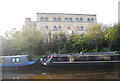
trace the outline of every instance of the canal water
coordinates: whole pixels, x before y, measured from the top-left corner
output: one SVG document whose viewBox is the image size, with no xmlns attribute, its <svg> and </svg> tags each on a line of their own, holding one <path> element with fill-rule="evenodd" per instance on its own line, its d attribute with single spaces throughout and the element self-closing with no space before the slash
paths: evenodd
<svg viewBox="0 0 120 81">
<path fill-rule="evenodd" d="M 64 67 L 56 68 L 47 68 L 43 69 L 39 68 L 26 69 L 20 70 L 22 69 L 14 69 L 10 70 L 12 69 L 3 70 L 2 73 L 2 78 L 5 79 L 120 79 L 120 69 L 116 66 L 114 67 L 103 67 L 97 68 L 99 67 L 95 68 L 97 67 L 86 67 L 88 68 L 84 67 L 80 68 L 81 67 L 67 68 L 62 68 Z"/>
</svg>

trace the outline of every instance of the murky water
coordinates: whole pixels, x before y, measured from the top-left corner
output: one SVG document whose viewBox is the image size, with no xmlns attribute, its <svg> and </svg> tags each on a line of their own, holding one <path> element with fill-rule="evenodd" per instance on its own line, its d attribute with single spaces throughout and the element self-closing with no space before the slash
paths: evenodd
<svg viewBox="0 0 120 81">
<path fill-rule="evenodd" d="M 3 70 L 3 79 L 120 79 L 120 69 L 117 67 L 111 67 L 103 68 L 105 67 L 99 68 L 91 67 L 83 68 L 85 67 L 81 68 L 80 68 L 74 67 L 76 68 L 55 68 L 43 69 L 39 68 L 35 69 L 19 70 L 20 69 L 8 70 Z"/>
</svg>

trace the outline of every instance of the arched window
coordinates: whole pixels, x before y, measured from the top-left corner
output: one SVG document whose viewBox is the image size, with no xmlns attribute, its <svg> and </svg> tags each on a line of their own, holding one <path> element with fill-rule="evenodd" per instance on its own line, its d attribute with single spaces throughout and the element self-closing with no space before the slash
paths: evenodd
<svg viewBox="0 0 120 81">
<path fill-rule="evenodd" d="M 49 29 L 48 26 L 45 26 L 45 29 L 48 30 Z"/>
<path fill-rule="evenodd" d="M 79 18 L 76 18 L 76 22 L 80 21 L 79 20 Z"/>
<path fill-rule="evenodd" d="M 57 20 L 56 16 L 55 18 L 54 16 L 53 21 L 56 22 Z"/>
<path fill-rule="evenodd" d="M 90 22 L 90 18 L 89 19 L 88 17 L 87 22 Z"/>
<path fill-rule="evenodd" d="M 61 22 L 61 18 L 59 16 L 58 21 L 59 22 Z"/>
<path fill-rule="evenodd" d="M 36 23 L 33 23 L 33 27 L 36 27 Z"/>
<path fill-rule="evenodd" d="M 58 30 L 61 30 L 61 26 L 60 27 L 59 25 Z"/>
<path fill-rule="evenodd" d="M 79 31 L 80 29 L 80 27 L 78 25 L 76 30 Z"/>
<path fill-rule="evenodd" d="M 46 17 L 45 19 L 46 23 L 48 21 L 48 17 Z"/>
<path fill-rule="evenodd" d="M 82 25 L 80 28 L 80 31 L 84 31 L 84 27 Z"/>
<path fill-rule="evenodd" d="M 53 29 L 55 32 L 57 29 L 57 27 L 55 25 Z"/>
<path fill-rule="evenodd" d="M 70 30 L 71 27 L 69 26 L 66 28 Z"/>
<path fill-rule="evenodd" d="M 91 22 L 94 22 L 94 20 L 95 19 L 91 18 Z"/>
<path fill-rule="evenodd" d="M 44 19 L 42 16 L 40 19 L 41 22 L 45 20 Z"/>
<path fill-rule="evenodd" d="M 69 21 L 72 22 L 72 18 L 69 18 Z"/>
<path fill-rule="evenodd" d="M 80 18 L 80 22 L 83 22 L 83 18 Z"/>
<path fill-rule="evenodd" d="M 68 18 L 65 18 L 65 22 L 68 22 Z"/>
</svg>

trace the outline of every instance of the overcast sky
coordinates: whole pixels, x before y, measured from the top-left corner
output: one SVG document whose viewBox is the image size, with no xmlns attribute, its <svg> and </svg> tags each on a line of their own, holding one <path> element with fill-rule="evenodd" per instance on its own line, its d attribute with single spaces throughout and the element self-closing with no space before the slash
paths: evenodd
<svg viewBox="0 0 120 81">
<path fill-rule="evenodd" d="M 37 12 L 50 13 L 67 13 L 84 14 L 96 14 L 97 16 L 97 21 L 98 23 L 109 24 L 113 24 L 118 22 L 118 1 L 120 1 L 120 0 L 1 0 L 0 3 L 0 35 L 3 35 L 4 32 L 13 28 L 21 29 L 24 24 L 25 18 L 30 16 L 33 21 L 36 21 L 36 14 Z"/>
</svg>

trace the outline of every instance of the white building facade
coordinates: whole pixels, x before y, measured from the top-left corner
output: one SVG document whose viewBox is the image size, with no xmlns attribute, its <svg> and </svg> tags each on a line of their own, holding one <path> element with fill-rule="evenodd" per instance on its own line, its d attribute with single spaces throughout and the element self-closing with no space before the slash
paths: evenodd
<svg viewBox="0 0 120 81">
<path fill-rule="evenodd" d="M 57 13 L 37 13 L 37 21 L 31 21 L 31 18 L 26 18 L 25 25 L 25 26 L 32 27 L 36 27 L 38 29 L 45 31 L 48 35 L 48 37 L 50 33 L 51 37 L 54 33 L 62 32 L 66 34 L 67 35 L 69 35 L 74 32 L 75 33 L 80 34 L 84 34 L 86 32 L 87 28 L 88 27 L 93 24 L 97 23 L 96 16 L 95 14 L 73 14 Z"/>
<path fill-rule="evenodd" d="M 118 3 L 118 22 L 120 25 L 120 0 Z"/>
</svg>

